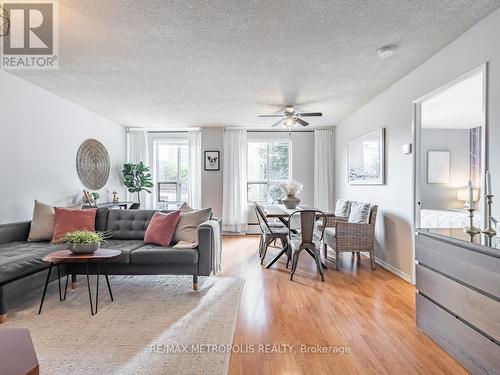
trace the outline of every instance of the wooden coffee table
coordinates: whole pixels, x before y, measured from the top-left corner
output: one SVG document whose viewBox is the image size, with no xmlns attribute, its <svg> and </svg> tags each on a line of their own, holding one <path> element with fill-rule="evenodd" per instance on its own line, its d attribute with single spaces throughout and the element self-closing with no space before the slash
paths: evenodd
<svg viewBox="0 0 500 375">
<path fill-rule="evenodd" d="M 50 265 L 38 313 L 41 314 L 42 309 L 52 269 L 55 264 L 57 266 L 58 276 L 59 297 L 60 301 L 65 301 L 69 275 L 67 273 L 64 294 L 62 292 L 60 276 L 60 264 L 69 263 L 85 263 L 86 274 L 91 313 L 93 315 L 97 314 L 99 293 L 99 283 L 100 269 L 102 265 L 111 301 L 114 301 L 106 269 L 106 261 L 120 255 L 121 251 L 117 250 L 99 249 L 96 252 L 87 254 L 75 254 L 68 250 L 62 250 L 49 254 L 42 259 L 45 262 L 51 263 Z M 95 312 L 94 309 L 90 285 L 89 270 L 89 263 L 96 263 L 97 269 L 96 280 Z"/>
</svg>

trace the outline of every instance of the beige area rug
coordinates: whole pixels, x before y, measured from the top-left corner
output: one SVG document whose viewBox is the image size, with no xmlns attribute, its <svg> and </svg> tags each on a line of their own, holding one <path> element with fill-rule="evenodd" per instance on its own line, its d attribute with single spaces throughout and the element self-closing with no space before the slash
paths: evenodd
<svg viewBox="0 0 500 375">
<path fill-rule="evenodd" d="M 98 315 L 91 316 L 85 277 L 80 276 L 78 289 L 68 291 L 67 301 L 59 302 L 56 281 L 50 285 L 41 315 L 37 314 L 41 293 L 40 289 L 28 302 L 16 308 L 9 322 L 1 327 L 22 327 L 30 330 L 40 365 L 41 374 L 196 374 L 226 374 L 229 366 L 230 352 L 224 348 L 232 344 L 243 280 L 234 278 L 200 277 L 199 291 L 192 291 L 192 277 L 178 276 L 117 276 L 109 278 L 115 301 L 111 303 L 104 279 L 101 277 Z M 95 277 L 92 277 L 92 290 L 95 294 Z"/>
</svg>

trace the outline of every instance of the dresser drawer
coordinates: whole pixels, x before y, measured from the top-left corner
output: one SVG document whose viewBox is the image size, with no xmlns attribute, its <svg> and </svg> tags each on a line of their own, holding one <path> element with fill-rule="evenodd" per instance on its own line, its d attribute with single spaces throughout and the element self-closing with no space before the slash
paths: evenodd
<svg viewBox="0 0 500 375">
<path fill-rule="evenodd" d="M 416 251 L 415 255 L 418 263 L 424 266 L 435 270 L 441 273 L 484 292 L 500 301 L 500 259 L 495 257 L 441 241 L 440 241 L 420 235 L 416 237 Z"/>
<path fill-rule="evenodd" d="M 500 302 L 493 299 L 463 285 L 442 275 L 420 265 L 416 265 L 416 286 L 418 291 L 436 302 L 454 314 L 480 330 L 500 343 Z"/>
<path fill-rule="evenodd" d="M 469 371 L 473 374 L 500 374 L 500 346 L 479 333 L 420 294 L 417 294 L 416 299 L 417 321 L 417 326 Z"/>
</svg>

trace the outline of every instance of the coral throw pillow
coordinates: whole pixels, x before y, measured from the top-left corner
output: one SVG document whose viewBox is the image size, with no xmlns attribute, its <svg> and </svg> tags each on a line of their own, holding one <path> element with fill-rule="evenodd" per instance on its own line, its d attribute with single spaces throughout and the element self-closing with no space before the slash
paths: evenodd
<svg viewBox="0 0 500 375">
<path fill-rule="evenodd" d="M 79 230 L 85 230 L 93 232 L 95 231 L 95 218 L 97 209 L 80 209 L 60 208 L 54 207 L 55 215 L 55 219 L 54 234 L 52 240 L 53 243 L 60 241 L 66 233 Z"/>
<path fill-rule="evenodd" d="M 152 218 L 147 228 L 145 235 L 144 242 L 147 244 L 154 244 L 166 247 L 169 246 L 172 240 L 177 224 L 180 219 L 180 211 L 177 211 L 169 213 L 156 212 Z"/>
</svg>

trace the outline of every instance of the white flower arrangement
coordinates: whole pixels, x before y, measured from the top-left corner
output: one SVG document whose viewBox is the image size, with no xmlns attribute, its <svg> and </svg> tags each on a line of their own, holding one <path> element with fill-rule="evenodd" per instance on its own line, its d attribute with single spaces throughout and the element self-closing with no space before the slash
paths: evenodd
<svg viewBox="0 0 500 375">
<path fill-rule="evenodd" d="M 295 180 L 292 180 L 287 182 L 280 185 L 281 189 L 288 195 L 294 195 L 298 194 L 302 191 L 303 187 L 303 184 Z"/>
</svg>

